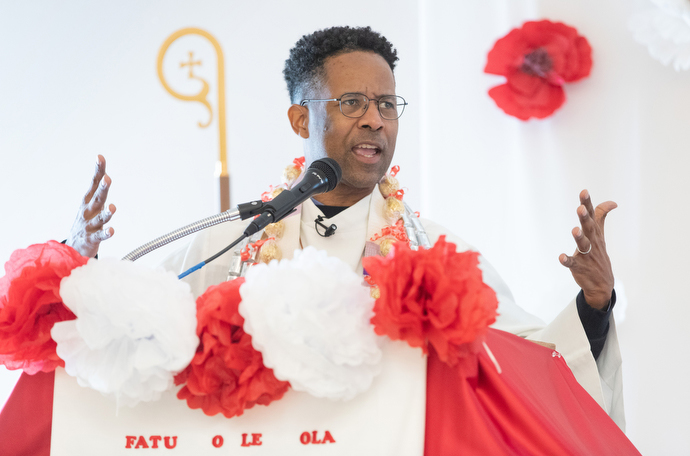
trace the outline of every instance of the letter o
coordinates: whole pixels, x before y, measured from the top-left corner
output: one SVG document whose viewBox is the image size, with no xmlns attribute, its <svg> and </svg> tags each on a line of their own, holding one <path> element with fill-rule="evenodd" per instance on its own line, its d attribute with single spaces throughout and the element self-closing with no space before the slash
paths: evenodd
<svg viewBox="0 0 690 456">
<path fill-rule="evenodd" d="M 223 446 L 224 440 L 222 436 L 220 435 L 215 435 L 217 436 L 213 437 L 212 443 L 214 447 L 219 448 Z"/>
<path fill-rule="evenodd" d="M 306 445 L 310 443 L 311 441 L 311 437 L 310 433 L 305 431 L 300 436 L 300 442 L 304 445 Z"/>
</svg>

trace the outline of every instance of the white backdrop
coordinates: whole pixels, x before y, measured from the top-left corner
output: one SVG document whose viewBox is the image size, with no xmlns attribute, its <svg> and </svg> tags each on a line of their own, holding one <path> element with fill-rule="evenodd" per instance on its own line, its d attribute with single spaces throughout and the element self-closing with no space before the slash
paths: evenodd
<svg viewBox="0 0 690 456">
<path fill-rule="evenodd" d="M 570 274 L 557 262 L 558 254 L 575 250 L 569 231 L 576 225 L 577 193 L 588 187 L 596 203 L 611 198 L 621 206 L 607 219 L 607 240 L 617 279 L 619 332 L 624 359 L 628 435 L 646 456 L 690 453 L 687 378 L 688 341 L 684 325 L 689 315 L 681 285 L 690 268 L 684 257 L 688 251 L 687 226 L 690 219 L 683 197 L 689 194 L 687 146 L 690 133 L 690 74 L 673 72 L 650 58 L 645 48 L 635 43 L 626 26 L 629 16 L 648 0 L 490 0 L 461 2 L 358 0 L 342 3 L 308 0 L 296 5 L 278 1 L 248 2 L 199 1 L 41 2 L 0 2 L 0 215 L 0 261 L 6 261 L 13 250 L 34 243 L 66 238 L 79 202 L 88 185 L 97 153 L 105 154 L 114 183 L 109 200 L 119 206 L 113 222 L 117 235 L 103 246 L 100 255 L 120 257 L 153 237 L 216 212 L 217 202 L 213 173 L 218 152 L 217 116 L 207 130 L 196 126 L 208 118 L 202 105 L 176 100 L 163 89 L 156 74 L 156 57 L 161 44 L 174 30 L 195 26 L 210 32 L 220 43 L 225 54 L 228 151 L 234 203 L 256 199 L 267 186 L 278 181 L 282 168 L 302 151 L 300 142 L 288 126 L 286 111 L 289 103 L 281 72 L 290 47 L 302 34 L 331 25 L 370 25 L 394 42 L 401 58 L 396 74 L 398 92 L 411 103 L 401 120 L 396 159 L 408 201 L 425 215 L 446 225 L 482 251 L 502 273 L 522 306 L 548 321 L 578 292 Z M 595 64 L 590 77 L 566 87 L 568 101 L 552 118 L 525 123 L 502 114 L 485 92 L 502 79 L 482 73 L 486 55 L 495 40 L 528 19 L 563 20 L 589 39 Z M 212 84 L 209 100 L 215 105 L 215 59 L 211 45 L 197 38 L 182 38 L 171 47 L 165 63 L 166 75 L 177 90 L 190 94 L 198 91 L 178 65 L 191 49 L 204 63 L 194 71 Z M 4 403 L 17 374 L 0 370 L 0 403 Z M 154 264 L 166 252 L 141 260 Z"/>
</svg>

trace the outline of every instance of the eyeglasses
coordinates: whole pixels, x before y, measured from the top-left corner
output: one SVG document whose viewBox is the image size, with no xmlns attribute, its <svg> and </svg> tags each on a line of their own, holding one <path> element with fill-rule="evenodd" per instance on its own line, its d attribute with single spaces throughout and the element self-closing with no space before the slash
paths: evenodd
<svg viewBox="0 0 690 456">
<path fill-rule="evenodd" d="M 402 96 L 389 95 L 383 96 L 378 99 L 369 99 L 366 95 L 358 93 L 345 93 L 340 98 L 324 99 L 305 99 L 300 102 L 301 107 L 310 102 L 319 102 L 338 101 L 341 113 L 345 116 L 351 118 L 358 118 L 363 116 L 366 112 L 370 102 L 376 102 L 378 107 L 379 112 L 382 118 L 388 120 L 396 120 L 401 116 L 407 103 Z"/>
</svg>

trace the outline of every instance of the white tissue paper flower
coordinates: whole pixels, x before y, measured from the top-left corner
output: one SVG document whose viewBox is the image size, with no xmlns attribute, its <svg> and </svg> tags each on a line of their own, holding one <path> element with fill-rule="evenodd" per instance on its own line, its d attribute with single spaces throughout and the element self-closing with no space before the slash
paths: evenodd
<svg viewBox="0 0 690 456">
<path fill-rule="evenodd" d="M 264 365 L 273 369 L 276 378 L 289 382 L 294 390 L 306 392 L 316 397 L 338 400 L 349 400 L 370 387 L 374 377 L 380 372 L 381 351 L 379 341 L 370 322 L 373 312 L 374 301 L 361 276 L 355 273 L 342 261 L 312 247 L 296 252 L 292 260 L 273 261 L 268 265 L 262 264 L 254 266 L 248 271 L 245 282 L 240 289 L 242 300 L 238 310 L 245 320 L 244 330 L 252 336 L 252 345 L 263 354 Z"/>
<path fill-rule="evenodd" d="M 127 261 L 111 259 L 91 260 L 85 265 L 75 270 L 60 283 L 60 294 L 66 306 L 75 313 L 78 319 L 55 324 L 51 332 L 52 337 L 57 343 L 57 353 L 65 362 L 65 369 L 68 374 L 77 378 L 79 384 L 116 398 L 118 404 L 133 406 L 139 402 L 159 399 L 162 392 L 172 388 L 174 374 L 182 370 L 191 362 L 199 342 L 196 333 L 196 306 L 188 284 L 179 281 L 174 273 L 153 269 Z"/>
<path fill-rule="evenodd" d="M 647 47 L 651 56 L 665 65 L 673 64 L 675 71 L 690 70 L 690 0 L 649 0 L 656 6 L 647 10 L 634 14 L 629 23 L 629 27 L 633 33 L 635 40 Z"/>
</svg>

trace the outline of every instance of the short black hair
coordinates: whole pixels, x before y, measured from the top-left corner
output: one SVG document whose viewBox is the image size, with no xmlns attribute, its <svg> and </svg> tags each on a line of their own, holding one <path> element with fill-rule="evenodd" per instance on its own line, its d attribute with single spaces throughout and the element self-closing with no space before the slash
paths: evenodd
<svg viewBox="0 0 690 456">
<path fill-rule="evenodd" d="M 389 41 L 383 36 L 369 27 L 353 27 L 346 26 L 327 28 L 302 37 L 291 50 L 283 71 L 291 102 L 298 103 L 297 96 L 302 96 L 305 92 L 319 77 L 323 77 L 324 63 L 326 58 L 353 51 L 368 51 L 376 53 L 383 57 L 393 72 L 397 59 L 397 51 Z"/>
</svg>

